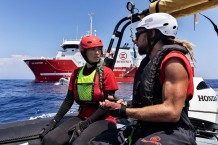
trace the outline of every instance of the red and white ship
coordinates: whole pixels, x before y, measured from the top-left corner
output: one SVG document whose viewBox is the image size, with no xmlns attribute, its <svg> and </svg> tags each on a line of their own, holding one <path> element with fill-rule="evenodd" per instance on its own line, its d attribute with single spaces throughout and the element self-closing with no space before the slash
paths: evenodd
<svg viewBox="0 0 218 145">
<path fill-rule="evenodd" d="M 60 46 L 64 49 L 58 51 L 56 57 L 54 58 L 27 59 L 23 61 L 27 64 L 34 74 L 35 76 L 35 82 L 55 82 L 59 81 L 60 78 L 69 78 L 73 70 L 84 65 L 86 63 L 85 62 L 79 51 L 79 45 L 80 41 L 78 40 L 75 41 L 71 40 L 64 40 L 62 45 Z M 133 77 L 136 70 L 141 60 L 141 56 L 137 56 L 137 58 L 134 58 L 133 51 L 130 47 L 126 47 L 124 48 L 120 48 L 118 54 L 116 62 L 113 71 L 116 77 L 118 83 L 119 82 L 133 82 Z"/>
</svg>

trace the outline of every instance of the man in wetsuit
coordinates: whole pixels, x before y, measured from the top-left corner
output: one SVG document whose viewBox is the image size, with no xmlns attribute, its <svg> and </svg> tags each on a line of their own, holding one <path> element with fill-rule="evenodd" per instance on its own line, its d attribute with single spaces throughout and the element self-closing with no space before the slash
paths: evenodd
<svg viewBox="0 0 218 145">
<path fill-rule="evenodd" d="M 192 45 L 188 42 L 175 39 L 178 27 L 176 19 L 170 15 L 165 13 L 154 13 L 156 14 L 151 14 L 143 18 L 139 23 L 136 29 L 137 30 L 135 43 L 138 47 L 138 51 L 140 55 L 146 54 L 146 56 L 142 61 L 135 75 L 133 90 L 133 98 L 131 103 L 131 107 L 126 107 L 125 105 L 112 102 L 107 100 L 101 103 L 102 108 L 104 109 L 113 116 L 122 117 L 127 117 L 135 119 L 136 123 L 129 127 L 125 127 L 121 129 L 109 130 L 94 138 L 89 144 L 99 144 L 103 145 L 114 144 L 123 144 L 128 137 L 129 141 L 129 144 L 143 145 L 145 144 L 150 145 L 154 144 L 159 145 L 196 145 L 193 127 L 188 117 L 188 104 L 193 95 L 193 71 L 189 60 L 186 55 L 188 55 L 193 61 Z"/>
</svg>

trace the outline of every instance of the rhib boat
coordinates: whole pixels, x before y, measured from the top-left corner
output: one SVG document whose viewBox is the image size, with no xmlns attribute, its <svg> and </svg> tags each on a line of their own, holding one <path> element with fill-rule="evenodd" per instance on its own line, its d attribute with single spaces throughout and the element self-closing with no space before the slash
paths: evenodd
<svg viewBox="0 0 218 145">
<path fill-rule="evenodd" d="M 211 87 L 207 85 L 203 79 L 199 77 L 194 77 L 194 87 L 195 87 L 193 99 L 190 102 L 190 107 L 189 114 L 191 121 L 195 128 L 196 134 L 196 140 L 198 145 L 218 145 L 218 97 L 215 91 Z M 150 13 L 154 13 L 156 9 L 156 5 L 158 5 L 161 12 L 166 12 L 178 17 L 184 16 L 200 12 L 201 11 L 213 8 L 218 6 L 218 1 L 216 0 L 204 1 L 206 0 L 191 0 L 187 1 L 173 0 L 162 0 L 158 2 L 154 0 L 151 3 L 148 9 L 143 11 L 138 13 L 134 13 L 134 6 L 128 5 L 128 9 L 131 11 L 131 15 L 124 18 L 120 20 L 116 26 L 111 39 L 107 52 L 106 56 L 105 61 L 108 66 L 113 69 L 116 61 L 116 57 L 118 56 L 119 52 L 120 45 L 125 28 L 130 24 L 134 22 L 139 21 L 141 17 L 146 16 L 149 9 Z M 42 129 L 50 120 L 52 118 L 40 118 L 36 119 L 0 125 L 0 144 L 11 145 L 41 145 L 41 140 L 39 136 Z M 112 47 L 115 37 L 119 38 L 115 53 L 113 58 L 111 59 L 108 57 Z M 119 25 L 127 20 L 127 22 L 120 31 L 118 31 Z M 118 118 L 118 127 L 126 124 Z M 76 114 L 71 114 L 64 117 L 63 121 L 70 117 Z M 127 4 L 132 4 L 131 2 Z M 62 123 L 61 121 L 58 125 Z"/>
</svg>

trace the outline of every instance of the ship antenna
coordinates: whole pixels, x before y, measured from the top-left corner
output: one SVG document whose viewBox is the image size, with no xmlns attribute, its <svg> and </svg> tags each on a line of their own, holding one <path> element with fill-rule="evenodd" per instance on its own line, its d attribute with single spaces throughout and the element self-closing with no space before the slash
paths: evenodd
<svg viewBox="0 0 218 145">
<path fill-rule="evenodd" d="M 91 13 L 87 14 L 90 16 L 90 30 L 89 35 L 92 35 L 92 17 L 94 14 L 95 13 Z"/>
<path fill-rule="evenodd" d="M 76 35 L 76 39 L 77 41 L 78 31 L 78 23 L 77 26 L 77 30 Z"/>
<path fill-rule="evenodd" d="M 97 30 L 94 30 L 94 34 L 96 37 L 97 34 Z"/>
</svg>

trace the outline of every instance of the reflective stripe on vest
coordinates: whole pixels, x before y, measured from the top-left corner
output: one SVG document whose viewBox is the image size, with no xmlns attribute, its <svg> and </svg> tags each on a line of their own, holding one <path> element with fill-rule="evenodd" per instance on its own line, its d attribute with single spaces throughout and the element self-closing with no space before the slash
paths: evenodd
<svg viewBox="0 0 218 145">
<path fill-rule="evenodd" d="M 96 73 L 96 70 L 93 71 L 90 75 L 86 76 L 83 75 L 83 73 L 84 67 L 82 67 L 81 71 L 79 73 L 77 81 L 77 90 L 79 98 L 79 100 L 86 101 L 92 101 L 93 99 L 93 91 L 94 87 L 93 89 L 94 86 L 93 86 Z"/>
</svg>

